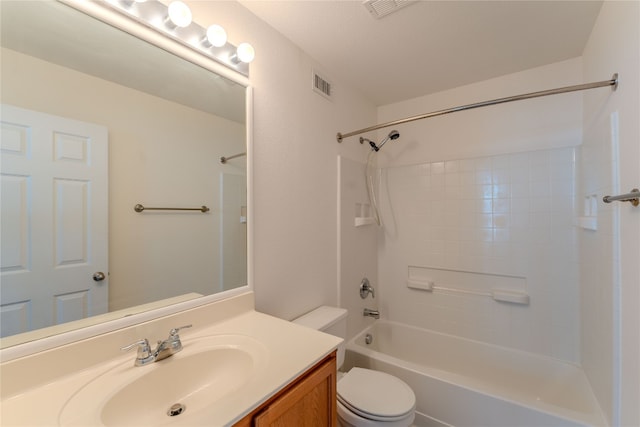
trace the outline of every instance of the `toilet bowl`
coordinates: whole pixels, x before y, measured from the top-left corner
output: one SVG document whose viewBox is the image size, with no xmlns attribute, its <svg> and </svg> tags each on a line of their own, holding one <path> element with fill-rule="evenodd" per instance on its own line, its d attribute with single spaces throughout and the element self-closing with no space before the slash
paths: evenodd
<svg viewBox="0 0 640 427">
<path fill-rule="evenodd" d="M 364 368 L 355 367 L 346 373 L 338 372 L 337 393 L 337 403 L 338 421 L 341 426 L 348 427 L 408 427 L 413 423 L 415 416 L 415 395 L 411 388 L 400 379 L 386 373 Z M 331 334 L 342 338 L 346 338 L 346 322 L 347 310 L 333 307 L 322 306 L 294 320 L 295 323 Z M 345 347 L 344 342 L 338 347 L 337 354 L 338 369 L 342 367 L 344 360 Z"/>
<path fill-rule="evenodd" d="M 340 379 L 337 386 L 338 392 L 338 413 L 340 424 L 347 427 L 365 427 L 374 426 L 397 427 L 406 427 L 411 425 L 415 417 L 415 396 L 411 388 L 401 380 L 391 375 L 377 371 L 354 367 Z"/>
</svg>

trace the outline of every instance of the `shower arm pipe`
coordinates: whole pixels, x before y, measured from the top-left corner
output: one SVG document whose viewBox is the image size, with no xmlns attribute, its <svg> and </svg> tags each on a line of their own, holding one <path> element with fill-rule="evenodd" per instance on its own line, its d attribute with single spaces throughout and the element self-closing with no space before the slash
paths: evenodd
<svg viewBox="0 0 640 427">
<path fill-rule="evenodd" d="M 246 152 L 242 152 L 244 153 L 241 153 L 226 157 L 225 156 L 221 157 L 220 156 L 220 161 L 223 165 L 224 164 L 229 160 L 246 155 Z"/>
<path fill-rule="evenodd" d="M 570 86 L 524 94 L 501 98 L 450 108 L 410 117 L 376 125 L 346 133 L 337 133 L 336 138 L 339 144 L 345 138 L 376 130 L 423 119 L 439 116 L 451 113 L 483 107 L 516 101 L 552 95 L 578 91 L 597 88 L 608 86 L 612 86 L 615 91 L 618 85 L 618 73 L 615 73 L 610 80 L 596 82 Z"/>
</svg>

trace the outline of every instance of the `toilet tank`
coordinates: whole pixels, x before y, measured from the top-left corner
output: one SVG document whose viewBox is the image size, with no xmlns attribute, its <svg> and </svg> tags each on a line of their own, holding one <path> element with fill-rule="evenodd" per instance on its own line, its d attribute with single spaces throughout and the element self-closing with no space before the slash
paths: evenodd
<svg viewBox="0 0 640 427">
<path fill-rule="evenodd" d="M 304 315 L 293 320 L 294 323 L 324 332 L 341 338 L 346 340 L 347 326 L 347 310 L 341 308 L 325 306 L 321 306 Z M 338 368 L 341 367 L 344 360 L 345 350 L 345 343 L 344 341 L 338 346 L 337 355 L 337 362 Z"/>
</svg>

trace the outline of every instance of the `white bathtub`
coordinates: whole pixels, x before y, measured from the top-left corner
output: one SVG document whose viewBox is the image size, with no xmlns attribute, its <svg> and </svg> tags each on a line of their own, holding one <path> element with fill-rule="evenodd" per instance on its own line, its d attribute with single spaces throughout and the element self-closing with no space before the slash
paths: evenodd
<svg viewBox="0 0 640 427">
<path fill-rule="evenodd" d="M 562 426 L 607 426 L 584 374 L 578 366 L 546 357 L 456 337 L 389 321 L 379 320 L 369 328 L 348 342 L 345 369 L 356 366 L 384 371 L 401 378 L 413 388 L 417 398 L 416 426 L 436 426 L 449 425 L 458 427 L 501 426 L 557 427 Z M 373 335 L 373 342 L 368 345 L 364 342 L 366 334 Z"/>
</svg>

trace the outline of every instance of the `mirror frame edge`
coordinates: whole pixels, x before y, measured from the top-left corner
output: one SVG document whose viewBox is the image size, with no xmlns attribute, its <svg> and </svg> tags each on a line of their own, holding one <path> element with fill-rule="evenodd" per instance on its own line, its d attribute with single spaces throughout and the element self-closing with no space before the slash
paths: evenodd
<svg viewBox="0 0 640 427">
<path fill-rule="evenodd" d="M 247 185 L 247 285 L 175 304 L 130 315 L 120 318 L 77 329 L 72 330 L 0 349 L 0 364 L 16 359 L 78 341 L 157 319 L 253 291 L 253 160 L 253 91 L 248 78 L 182 45 L 166 36 L 156 32 L 133 20 L 129 19 L 94 1 L 70 0 L 55 0 L 64 4 L 166 51 L 237 83 L 245 88 L 245 118 L 247 161 L 246 179 Z"/>
</svg>

